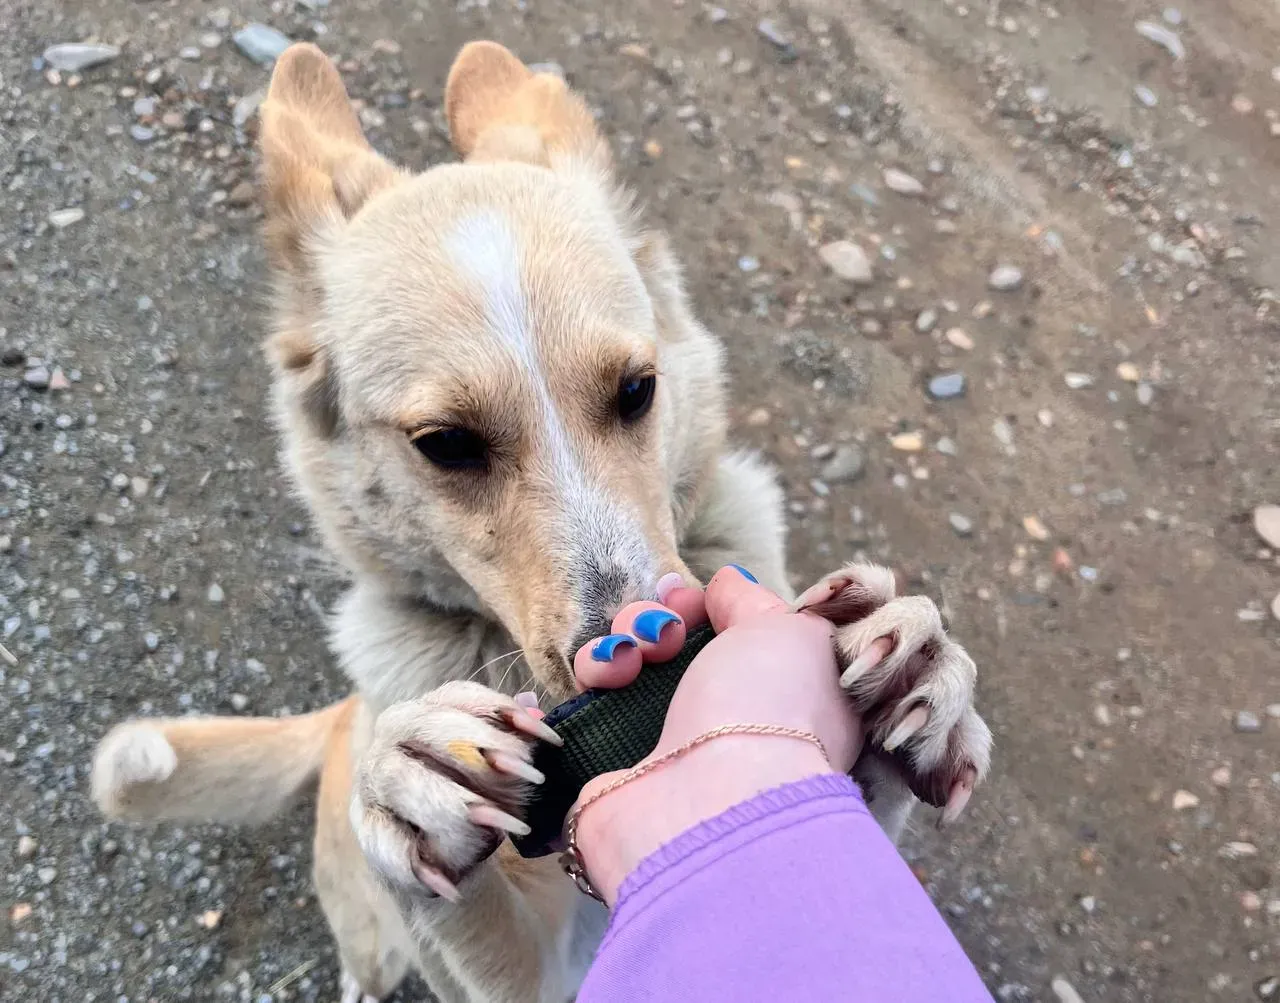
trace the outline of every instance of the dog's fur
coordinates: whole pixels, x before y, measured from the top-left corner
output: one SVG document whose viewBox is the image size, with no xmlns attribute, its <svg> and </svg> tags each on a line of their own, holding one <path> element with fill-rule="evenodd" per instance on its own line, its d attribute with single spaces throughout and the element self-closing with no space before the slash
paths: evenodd
<svg viewBox="0 0 1280 1003">
<path fill-rule="evenodd" d="M 554 859 L 524 860 L 471 815 L 481 801 L 518 813 L 523 780 L 467 765 L 458 749 L 484 749 L 527 760 L 530 738 L 511 725 L 519 711 L 509 694 L 536 684 L 553 703 L 573 693 L 571 654 L 629 601 L 652 597 L 660 574 L 676 570 L 693 582 L 732 562 L 751 568 L 763 583 L 787 595 L 782 498 L 771 474 L 756 458 L 727 451 L 720 346 L 694 318 L 663 236 L 641 228 L 587 107 L 554 76 L 533 74 L 501 46 L 477 42 L 462 50 L 449 76 L 445 108 L 461 162 L 413 175 L 386 162 L 367 144 L 335 68 L 317 48 L 297 44 L 279 59 L 261 120 L 266 237 L 276 281 L 275 410 L 288 468 L 328 546 L 354 578 L 333 619 L 332 646 L 357 693 L 314 715 L 274 719 L 189 719 L 126 722 L 105 738 L 94 761 L 94 796 L 109 815 L 141 820 L 255 821 L 270 817 L 319 778 L 314 869 L 321 903 L 340 947 L 346 1000 L 382 999 L 416 966 L 443 1000 L 569 1000 L 603 930 L 603 913 L 562 876 Z M 972 708 L 974 665 L 944 634 L 931 602 L 894 596 L 891 574 L 860 567 L 830 579 L 815 595 L 844 626 L 836 638 L 846 665 L 882 635 L 895 639 L 893 655 L 846 684 L 867 714 L 873 744 L 903 745 L 898 756 L 866 755 L 856 771 L 883 826 L 896 837 L 913 802 L 903 778 L 936 804 L 986 770 L 989 735 Z M 490 444 L 484 469 L 441 469 L 415 449 L 414 435 L 462 426 Z M 657 374 L 652 411 L 628 424 L 615 411 L 620 381 Z M 423 869 L 461 884 L 462 902 L 453 905 L 422 887 Z"/>
</svg>

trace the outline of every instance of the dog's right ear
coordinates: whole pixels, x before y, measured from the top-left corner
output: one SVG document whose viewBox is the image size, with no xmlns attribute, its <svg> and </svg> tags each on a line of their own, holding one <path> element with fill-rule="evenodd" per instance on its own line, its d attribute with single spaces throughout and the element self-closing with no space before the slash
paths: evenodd
<svg viewBox="0 0 1280 1003">
<path fill-rule="evenodd" d="M 355 214 L 368 198 L 406 176 L 376 153 L 365 138 L 338 71 L 329 58 L 315 45 L 300 43 L 290 47 L 278 58 L 260 115 L 266 242 L 274 264 L 299 276 L 306 272 L 312 243 L 330 233 Z"/>
</svg>

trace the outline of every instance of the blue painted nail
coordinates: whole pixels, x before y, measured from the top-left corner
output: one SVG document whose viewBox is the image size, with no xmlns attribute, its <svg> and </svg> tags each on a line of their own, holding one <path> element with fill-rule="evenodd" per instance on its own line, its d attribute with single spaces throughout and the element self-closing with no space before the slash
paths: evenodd
<svg viewBox="0 0 1280 1003">
<path fill-rule="evenodd" d="M 735 564 L 728 565 L 733 568 L 752 583 L 758 583 L 758 579 L 752 574 L 744 568 Z"/>
<path fill-rule="evenodd" d="M 632 637 L 626 634 L 610 634 L 600 639 L 592 649 L 591 656 L 595 661 L 607 662 L 611 661 L 620 647 L 634 647 L 637 643 Z"/>
<path fill-rule="evenodd" d="M 651 643 L 656 643 L 660 640 L 663 629 L 680 619 L 677 615 L 665 609 L 650 609 L 642 612 L 635 618 L 633 625 L 634 634 L 642 640 Z"/>
</svg>

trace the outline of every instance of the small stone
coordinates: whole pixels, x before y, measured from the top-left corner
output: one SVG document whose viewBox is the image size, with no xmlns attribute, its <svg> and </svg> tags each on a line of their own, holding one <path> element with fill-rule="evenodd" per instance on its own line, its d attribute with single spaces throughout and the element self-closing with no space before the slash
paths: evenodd
<svg viewBox="0 0 1280 1003">
<path fill-rule="evenodd" d="M 23 902 L 15 904 L 10 911 L 10 920 L 12 925 L 16 927 L 30 917 L 33 911 L 32 906 L 28 903 Z"/>
<path fill-rule="evenodd" d="M 1089 374 L 1074 372 L 1069 372 L 1064 375 L 1064 381 L 1067 387 L 1074 390 L 1089 388 L 1094 384 L 1094 378 Z"/>
<path fill-rule="evenodd" d="M 221 604 L 225 598 L 225 593 L 221 586 L 217 583 L 211 583 L 207 591 L 207 601 L 213 604 Z"/>
<path fill-rule="evenodd" d="M 928 395 L 936 400 L 946 400 L 958 398 L 964 396 L 966 389 L 966 381 L 963 373 L 951 372 L 938 375 L 930 379 L 928 386 Z"/>
<path fill-rule="evenodd" d="M 1200 798 L 1193 793 L 1182 789 L 1175 791 L 1172 800 L 1172 806 L 1174 811 L 1183 811 L 1195 808 L 1200 805 Z"/>
<path fill-rule="evenodd" d="M 1143 37 L 1166 50 L 1177 62 L 1185 58 L 1186 53 L 1185 48 L 1178 34 L 1167 27 L 1158 23 L 1150 21 L 1137 21 L 1134 29 Z"/>
<path fill-rule="evenodd" d="M 1255 530 L 1264 543 L 1274 550 L 1280 550 L 1280 505 L 1269 504 L 1256 507 L 1253 514 L 1253 523 Z"/>
<path fill-rule="evenodd" d="M 915 322 L 915 328 L 918 333 L 926 334 L 932 331 L 936 325 L 938 319 L 938 315 L 937 311 L 931 308 L 926 308 L 917 315 Z"/>
<path fill-rule="evenodd" d="M 1060 975 L 1054 977 L 1051 982 L 1050 988 L 1060 1003 L 1083 1003 L 1083 999 L 1067 979 Z"/>
<path fill-rule="evenodd" d="M 49 223 L 56 229 L 63 229 L 83 220 L 86 214 L 84 208 L 74 207 L 51 211 L 47 217 Z"/>
<path fill-rule="evenodd" d="M 1280 976 L 1270 975 L 1254 984 L 1254 992 L 1258 999 L 1265 1001 L 1280 999 Z"/>
<path fill-rule="evenodd" d="M 771 414 L 769 410 L 763 407 L 759 407 L 750 412 L 746 419 L 746 425 L 753 427 L 761 427 L 769 423 L 771 419 Z"/>
<path fill-rule="evenodd" d="M 218 32 L 207 32 L 202 34 L 199 39 L 200 46 L 205 49 L 216 49 L 222 44 L 223 38 Z"/>
<path fill-rule="evenodd" d="M 1252 113 L 1255 108 L 1254 102 L 1247 96 L 1239 93 L 1234 95 L 1231 101 L 1231 107 L 1234 112 L 1241 115 L 1247 115 Z"/>
<path fill-rule="evenodd" d="M 1117 365 L 1116 370 L 1117 376 L 1123 381 L 1131 383 L 1137 383 L 1140 378 L 1140 371 L 1138 367 L 1131 362 L 1126 361 Z"/>
<path fill-rule="evenodd" d="M 1245 841 L 1230 841 L 1222 846 L 1217 853 L 1221 858 L 1233 860 L 1251 858 L 1258 854 L 1258 849 L 1255 844 Z"/>
<path fill-rule="evenodd" d="M 874 279 L 870 259 L 861 247 L 851 241 L 841 240 L 822 245 L 818 253 L 820 258 L 838 277 L 860 285 L 870 284 Z"/>
<path fill-rule="evenodd" d="M 51 68 L 66 73 L 81 73 L 91 68 L 110 62 L 119 56 L 120 50 L 116 47 L 102 44 L 80 43 L 65 43 L 51 46 L 45 49 L 43 56 L 44 62 Z"/>
<path fill-rule="evenodd" d="M 1082 910 L 1087 914 L 1093 914 L 1097 909 L 1097 901 L 1095 897 L 1090 895 L 1080 897 L 1079 904 Z"/>
<path fill-rule="evenodd" d="M 1235 716 L 1234 727 L 1237 732 L 1246 733 L 1255 733 L 1261 731 L 1262 726 L 1261 721 L 1257 714 L 1248 710 L 1239 710 Z"/>
<path fill-rule="evenodd" d="M 260 89 L 238 99 L 233 108 L 232 121 L 235 128 L 242 129 L 256 114 L 261 104 L 265 100 L 266 92 Z"/>
<path fill-rule="evenodd" d="M 1151 384 L 1144 382 L 1140 382 L 1136 389 L 1136 397 L 1139 403 L 1145 406 L 1150 405 L 1154 397 L 1154 389 Z"/>
<path fill-rule="evenodd" d="M 1023 526 L 1025 531 L 1032 539 L 1043 542 L 1049 538 L 1049 532 L 1040 519 L 1035 515 L 1028 515 L 1023 518 Z"/>
<path fill-rule="evenodd" d="M 149 631 L 144 633 L 144 644 L 148 652 L 154 652 L 158 649 L 160 642 L 159 636 L 155 632 Z"/>
<path fill-rule="evenodd" d="M 19 837 L 16 848 L 17 852 L 17 856 L 21 859 L 27 859 L 34 855 L 38 845 L 36 840 L 29 835 L 24 835 Z"/>
<path fill-rule="evenodd" d="M 1280 703 L 1275 703 L 1267 705 L 1266 714 L 1269 718 L 1280 720 Z"/>
<path fill-rule="evenodd" d="M 229 700 L 232 708 L 238 712 L 243 712 L 249 706 L 249 700 L 246 695 L 238 693 L 231 693 Z"/>
<path fill-rule="evenodd" d="M 963 351 L 972 351 L 975 346 L 972 338 L 962 328 L 956 327 L 948 329 L 945 333 L 945 340 L 954 347 Z"/>
<path fill-rule="evenodd" d="M 13 367 L 23 365 L 27 360 L 26 353 L 21 349 L 15 346 L 5 346 L 2 352 L 0 350 L 0 364 L 9 367 Z"/>
<path fill-rule="evenodd" d="M 644 144 L 643 149 L 646 156 L 649 160 L 654 161 L 660 159 L 663 153 L 663 148 L 660 142 L 655 139 L 649 139 Z"/>
<path fill-rule="evenodd" d="M 271 66 L 291 43 L 289 38 L 274 28 L 254 21 L 233 35 L 233 41 L 242 54 L 261 66 Z"/>
<path fill-rule="evenodd" d="M 247 207 L 254 203 L 256 195 L 256 189 L 252 182 L 246 180 L 240 182 L 231 189 L 227 197 L 227 204 L 234 207 Z"/>
<path fill-rule="evenodd" d="M 936 450 L 941 454 L 953 457 L 958 456 L 958 449 L 956 443 L 949 437 L 944 436 L 939 439 L 935 445 Z"/>
<path fill-rule="evenodd" d="M 134 124 L 129 127 L 129 132 L 132 139 L 139 144 L 145 144 L 151 142 L 155 137 L 155 130 L 149 127 L 138 124 Z"/>
<path fill-rule="evenodd" d="M 835 451 L 830 460 L 825 463 L 820 472 L 821 478 L 830 483 L 848 483 L 856 480 L 862 475 L 865 465 L 865 457 L 862 450 L 854 444 L 842 444 Z"/>
<path fill-rule="evenodd" d="M 1024 278 L 1023 270 L 1013 265 L 1002 264 L 996 267 L 990 274 L 988 278 L 988 285 L 992 290 L 1004 292 L 1016 291 L 1022 286 Z"/>
<path fill-rule="evenodd" d="M 180 49 L 178 54 L 180 58 L 186 61 L 199 61 L 202 55 L 201 50 L 198 46 L 187 46 Z"/>
<path fill-rule="evenodd" d="M 912 453 L 921 451 L 924 447 L 923 437 L 918 432 L 908 432 L 891 436 L 890 443 L 895 450 Z"/>
<path fill-rule="evenodd" d="M 948 517 L 948 522 L 955 533 L 962 538 L 966 538 L 972 535 L 973 529 L 973 521 L 969 518 L 962 514 L 957 512 L 951 512 Z"/>
<path fill-rule="evenodd" d="M 27 369 L 23 377 L 23 381 L 28 387 L 38 390 L 46 390 L 49 386 L 51 377 L 49 367 L 42 365 L 36 365 Z"/>
<path fill-rule="evenodd" d="M 1139 84 L 1134 86 L 1134 97 L 1145 107 L 1152 108 L 1158 105 L 1158 97 L 1154 91 L 1149 87 L 1143 84 Z"/>
<path fill-rule="evenodd" d="M 1110 726 L 1112 722 L 1110 710 L 1105 704 L 1096 704 L 1093 710 L 1093 716 L 1095 721 L 1099 726 L 1106 727 Z"/>
<path fill-rule="evenodd" d="M 794 47 L 792 41 L 776 24 L 772 19 L 761 19 L 757 25 L 757 33 L 767 41 L 785 54 L 794 54 Z"/>
<path fill-rule="evenodd" d="M 55 867 L 49 866 L 37 868 L 37 877 L 42 885 L 50 885 L 56 880 L 58 872 Z"/>
<path fill-rule="evenodd" d="M 220 922 L 222 914 L 221 910 L 208 910 L 198 918 L 197 923 L 205 929 L 210 930 L 216 929 Z"/>
<path fill-rule="evenodd" d="M 737 263 L 739 270 L 745 274 L 752 274 L 760 269 L 760 262 L 757 257 L 749 255 L 744 255 L 739 258 Z"/>
<path fill-rule="evenodd" d="M 925 190 L 923 184 L 914 177 L 898 169 L 890 168 L 883 171 L 883 180 L 887 188 L 896 193 L 909 197 L 917 197 L 923 195 Z"/>
</svg>

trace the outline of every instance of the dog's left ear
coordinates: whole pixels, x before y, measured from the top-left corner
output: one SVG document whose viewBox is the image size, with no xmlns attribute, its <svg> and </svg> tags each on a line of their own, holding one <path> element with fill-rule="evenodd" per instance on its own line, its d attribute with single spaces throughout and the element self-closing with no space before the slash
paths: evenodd
<svg viewBox="0 0 1280 1003">
<path fill-rule="evenodd" d="M 446 86 L 445 107 L 453 145 L 462 158 L 473 161 L 512 160 L 559 169 L 585 165 L 606 172 L 612 167 L 608 146 L 596 127 L 593 116 L 580 97 L 569 90 L 563 80 L 553 74 L 532 72 L 511 52 L 495 42 L 470 42 L 461 50 L 450 71 Z"/>
</svg>

